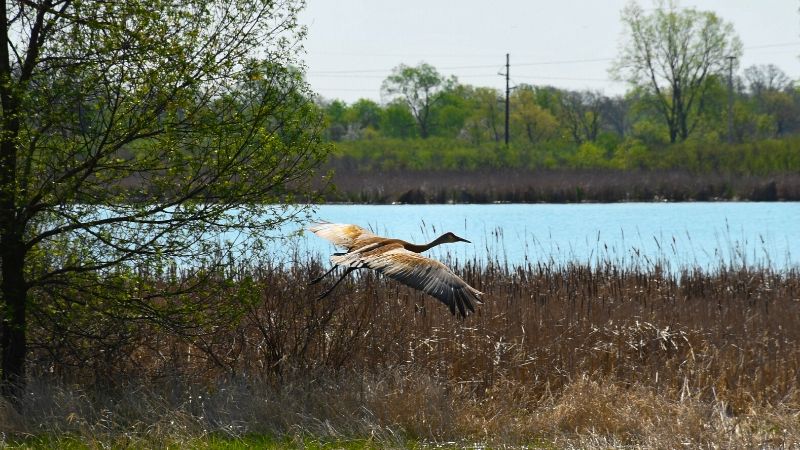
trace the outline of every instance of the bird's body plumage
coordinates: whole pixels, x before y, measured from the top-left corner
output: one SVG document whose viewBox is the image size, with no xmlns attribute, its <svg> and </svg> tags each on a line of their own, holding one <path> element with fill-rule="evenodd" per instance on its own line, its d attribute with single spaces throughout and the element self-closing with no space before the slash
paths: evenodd
<svg viewBox="0 0 800 450">
<path fill-rule="evenodd" d="M 309 231 L 346 249 L 346 253 L 332 255 L 331 260 L 335 266 L 347 267 L 349 271 L 359 268 L 369 268 L 430 295 L 445 303 L 454 315 L 457 311 L 462 316 L 474 311 L 474 304 L 481 304 L 479 297 L 483 293 L 470 286 L 442 263 L 418 254 L 432 247 L 443 243 L 463 241 L 469 242 L 450 233 L 446 233 L 430 243 L 423 245 L 414 244 L 398 239 L 381 237 L 356 225 L 323 222 L 310 227 Z"/>
</svg>

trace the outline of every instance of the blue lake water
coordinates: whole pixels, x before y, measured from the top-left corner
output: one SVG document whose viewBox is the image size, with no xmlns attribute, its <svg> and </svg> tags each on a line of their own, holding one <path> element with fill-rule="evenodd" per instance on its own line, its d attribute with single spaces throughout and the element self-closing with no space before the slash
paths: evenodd
<svg viewBox="0 0 800 450">
<path fill-rule="evenodd" d="M 428 242 L 445 231 L 451 231 L 473 242 L 444 245 L 431 250 L 430 256 L 460 261 L 497 261 L 514 265 L 542 262 L 566 263 L 575 262 L 594 264 L 609 260 L 618 264 L 648 266 L 658 261 L 671 269 L 690 267 L 713 269 L 721 266 L 767 265 L 780 270 L 800 267 L 800 203 L 721 202 L 717 203 L 624 203 L 602 204 L 502 204 L 480 205 L 325 205 L 318 208 L 314 217 L 326 221 L 357 224 L 378 234 L 416 242 Z M 293 241 L 302 251 L 327 257 L 335 248 L 309 232 Z"/>
</svg>

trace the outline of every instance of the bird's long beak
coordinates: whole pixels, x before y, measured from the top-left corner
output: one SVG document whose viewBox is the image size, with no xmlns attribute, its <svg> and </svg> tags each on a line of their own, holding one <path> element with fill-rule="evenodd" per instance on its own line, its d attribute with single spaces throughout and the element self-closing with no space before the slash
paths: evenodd
<svg viewBox="0 0 800 450">
<path fill-rule="evenodd" d="M 462 241 L 467 243 L 471 243 L 472 242 L 468 240 L 463 238 L 458 237 L 459 241 Z"/>
</svg>

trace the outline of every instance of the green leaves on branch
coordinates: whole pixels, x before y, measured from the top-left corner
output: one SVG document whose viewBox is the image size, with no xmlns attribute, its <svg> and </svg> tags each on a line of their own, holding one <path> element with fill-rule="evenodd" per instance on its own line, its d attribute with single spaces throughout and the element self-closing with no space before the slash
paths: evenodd
<svg viewBox="0 0 800 450">
<path fill-rule="evenodd" d="M 729 67 L 729 63 L 738 59 L 742 52 L 742 45 L 731 24 L 724 21 L 712 12 L 699 11 L 692 8 L 680 9 L 674 0 L 661 0 L 656 3 L 656 8 L 649 14 L 633 1 L 623 10 L 622 19 L 628 35 L 621 53 L 612 70 L 612 74 L 618 79 L 625 80 L 646 92 L 652 107 L 666 124 L 668 128 L 670 142 L 684 141 L 694 132 L 705 109 L 708 97 L 709 77 L 722 76 Z"/>
<path fill-rule="evenodd" d="M 227 263 L 228 255 L 255 251 L 245 246 L 269 235 L 278 225 L 300 219 L 318 194 L 310 184 L 330 148 L 321 142 L 323 119 L 303 78 L 296 52 L 304 32 L 296 20 L 303 1 L 283 0 L 93 1 L 37 0 L 6 3 L 5 53 L 0 55 L 0 243 L 18 251 L 2 253 L 1 266 L 15 276 L 3 278 L 0 304 L 34 305 L 43 313 L 65 310 L 47 306 L 46 302 L 87 302 L 95 297 L 107 299 L 116 316 L 150 317 L 178 324 L 180 313 L 154 313 L 156 293 L 126 293 L 140 268 L 164 269 L 177 262 L 208 269 Z M 215 252 L 213 246 L 232 239 L 230 252 Z M 154 289 L 185 291 L 187 286 L 149 286 Z M 9 344 L 24 349 L 24 342 Z M 10 372 L 20 372 L 20 362 Z M 122 292 L 110 294 L 116 285 Z"/>
</svg>

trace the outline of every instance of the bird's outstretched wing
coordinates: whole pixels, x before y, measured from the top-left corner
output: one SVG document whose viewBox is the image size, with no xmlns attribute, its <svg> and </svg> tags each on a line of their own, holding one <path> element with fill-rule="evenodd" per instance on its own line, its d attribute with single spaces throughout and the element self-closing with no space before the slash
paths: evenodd
<svg viewBox="0 0 800 450">
<path fill-rule="evenodd" d="M 463 318 L 470 312 L 474 312 L 474 304 L 481 304 L 479 297 L 484 294 L 470 286 L 450 269 L 440 262 L 426 257 L 408 250 L 399 245 L 393 245 L 388 248 L 362 254 L 350 254 L 331 257 L 333 263 L 354 267 L 367 267 L 382 273 L 413 288 L 418 289 L 436 298 L 448 306 L 452 314 L 459 313 Z"/>
<path fill-rule="evenodd" d="M 318 222 L 308 228 L 308 230 L 325 239 L 330 241 L 336 245 L 350 250 L 359 246 L 359 242 L 369 238 L 374 238 L 378 236 L 365 229 L 356 225 L 350 224 L 344 224 L 324 222 Z"/>
</svg>

